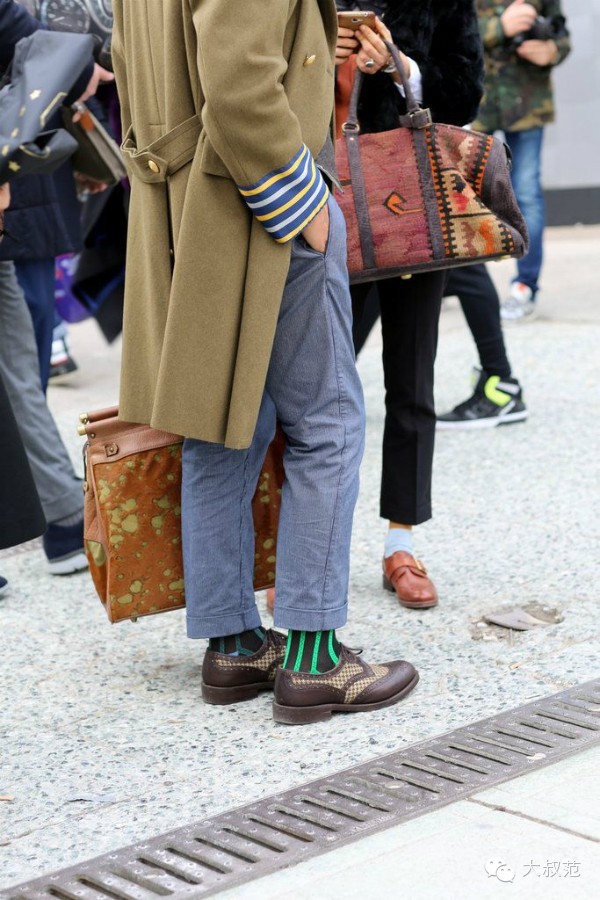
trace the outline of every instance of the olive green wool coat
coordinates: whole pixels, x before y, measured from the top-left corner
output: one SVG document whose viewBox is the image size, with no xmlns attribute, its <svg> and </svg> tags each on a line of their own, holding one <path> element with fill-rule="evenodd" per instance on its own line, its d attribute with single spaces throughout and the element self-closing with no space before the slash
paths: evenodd
<svg viewBox="0 0 600 900">
<path fill-rule="evenodd" d="M 279 242 L 252 213 L 240 191 L 255 194 L 274 172 L 285 170 L 305 144 L 314 158 L 326 142 L 332 114 L 336 31 L 335 3 L 330 0 L 114 0 L 113 56 L 124 126 L 123 148 L 131 182 L 120 410 L 121 418 L 237 449 L 247 448 L 253 437 L 290 258 L 289 234 Z"/>
</svg>

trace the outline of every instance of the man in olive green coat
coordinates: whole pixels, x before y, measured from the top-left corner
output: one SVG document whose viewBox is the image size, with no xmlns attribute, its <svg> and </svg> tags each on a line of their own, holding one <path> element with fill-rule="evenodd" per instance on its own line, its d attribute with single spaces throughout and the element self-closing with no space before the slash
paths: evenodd
<svg viewBox="0 0 600 900">
<path fill-rule="evenodd" d="M 303 723 L 330 717 L 332 712 L 370 710 L 398 702 L 419 680 L 413 666 L 401 661 L 372 667 L 339 643 L 334 630 L 346 622 L 350 537 L 364 437 L 363 396 L 354 364 L 343 217 L 329 193 L 334 57 L 337 30 L 334 0 L 147 0 L 143 3 L 114 0 L 113 54 L 123 113 L 124 149 L 132 184 L 126 288 L 121 402 L 121 417 L 184 435 L 182 501 L 182 524 L 188 636 L 210 639 L 203 665 L 203 698 L 212 703 L 243 701 L 275 685 L 274 717 L 280 722 Z M 286 436 L 285 471 L 277 548 L 275 624 L 289 629 L 288 637 L 262 628 L 253 593 L 254 534 L 250 502 L 278 417 Z"/>
<path fill-rule="evenodd" d="M 542 246 L 545 217 L 543 191 L 541 181 L 541 158 L 544 127 L 554 121 L 554 104 L 551 77 L 552 70 L 566 58 L 570 51 L 570 40 L 559 0 L 478 0 L 477 6 L 486 62 L 485 94 L 474 128 L 488 132 L 503 131 L 513 156 L 513 183 L 518 201 L 527 223 L 530 236 L 530 249 L 525 258 L 519 261 L 509 297 L 501 307 L 502 319 L 514 322 L 525 321 L 537 312 L 536 301 L 543 255 Z"/>
</svg>

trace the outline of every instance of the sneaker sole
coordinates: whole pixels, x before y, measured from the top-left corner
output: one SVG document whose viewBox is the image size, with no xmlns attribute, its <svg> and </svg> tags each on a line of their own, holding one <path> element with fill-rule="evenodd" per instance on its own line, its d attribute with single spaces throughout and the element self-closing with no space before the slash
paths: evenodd
<svg viewBox="0 0 600 900">
<path fill-rule="evenodd" d="M 79 551 L 74 555 L 56 560 L 48 560 L 48 570 L 51 575 L 61 576 L 73 574 L 88 569 L 88 561 L 85 555 L 84 551 Z"/>
<path fill-rule="evenodd" d="M 526 322 L 531 322 L 537 319 L 539 314 L 539 310 L 535 309 L 520 316 L 508 316 L 501 314 L 501 319 L 502 325 L 517 325 Z"/>
<path fill-rule="evenodd" d="M 506 424 L 510 424 L 525 421 L 528 417 L 528 411 L 510 413 L 503 417 L 492 417 L 480 419 L 464 420 L 453 422 L 438 420 L 436 424 L 436 430 L 442 431 L 447 430 L 477 430 L 493 428 Z"/>
<path fill-rule="evenodd" d="M 354 713 L 374 711 L 394 705 L 408 695 L 416 686 L 419 680 L 418 672 L 409 684 L 396 694 L 384 700 L 369 704 L 324 704 L 316 706 L 294 707 L 284 706 L 273 700 L 273 717 L 275 722 L 292 725 L 309 724 L 329 720 L 333 713 Z"/>
</svg>

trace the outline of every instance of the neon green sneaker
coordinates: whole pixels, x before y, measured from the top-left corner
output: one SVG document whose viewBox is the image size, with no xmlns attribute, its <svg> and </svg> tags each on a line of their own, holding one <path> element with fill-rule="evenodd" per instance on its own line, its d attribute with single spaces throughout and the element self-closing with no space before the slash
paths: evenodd
<svg viewBox="0 0 600 900">
<path fill-rule="evenodd" d="M 437 430 L 459 430 L 489 428 L 526 420 L 529 414 L 523 400 L 522 389 L 517 379 L 491 375 L 482 370 L 474 369 L 475 390 L 472 396 L 449 412 L 437 417 Z"/>
</svg>

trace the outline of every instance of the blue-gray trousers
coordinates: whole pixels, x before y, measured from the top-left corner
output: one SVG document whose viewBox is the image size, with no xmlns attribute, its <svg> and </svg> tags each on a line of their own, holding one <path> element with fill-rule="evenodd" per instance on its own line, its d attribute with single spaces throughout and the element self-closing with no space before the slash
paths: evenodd
<svg viewBox="0 0 600 900">
<path fill-rule="evenodd" d="M 253 590 L 254 536 L 251 504 L 266 451 L 279 420 L 286 436 L 285 469 L 277 543 L 275 624 L 282 628 L 313 631 L 341 627 L 346 623 L 351 529 L 359 482 L 359 469 L 364 446 L 364 410 L 362 390 L 356 369 L 351 330 L 352 316 L 346 265 L 345 224 L 338 205 L 330 198 L 330 234 L 325 254 L 316 253 L 299 236 L 293 243 L 290 268 L 283 296 L 262 403 L 252 444 L 248 450 L 232 450 L 218 444 L 186 439 L 183 451 L 182 525 L 188 636 L 192 638 L 226 636 L 259 626 L 260 621 Z"/>
</svg>

